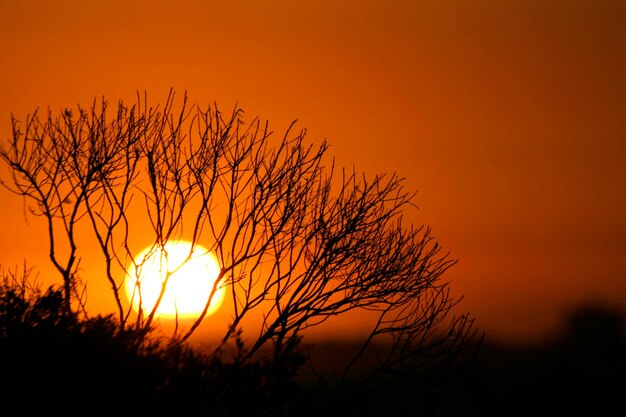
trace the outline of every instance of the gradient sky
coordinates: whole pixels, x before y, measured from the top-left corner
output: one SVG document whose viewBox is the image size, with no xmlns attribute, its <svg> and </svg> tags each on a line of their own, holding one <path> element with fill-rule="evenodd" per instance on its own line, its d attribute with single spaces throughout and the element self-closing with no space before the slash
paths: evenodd
<svg viewBox="0 0 626 417">
<path fill-rule="evenodd" d="M 370 174 L 393 171 L 406 178 L 406 187 L 418 190 L 418 211 L 407 215 L 415 224 L 430 224 L 437 239 L 459 262 L 447 275 L 457 296 L 463 294 L 462 310 L 470 312 L 489 336 L 515 341 L 551 337 L 563 313 L 584 300 L 597 300 L 610 306 L 626 306 L 626 24 L 626 2 L 602 0 L 308 1 L 151 1 L 0 1 L 0 134 L 3 140 L 10 134 L 10 113 L 21 119 L 38 107 L 58 110 L 104 96 L 114 103 L 120 98 L 132 101 L 136 91 L 146 91 L 156 101 L 172 87 L 181 94 L 187 89 L 192 102 L 230 108 L 237 103 L 250 115 L 268 119 L 275 132 L 282 132 L 293 119 L 308 130 L 311 142 L 327 138 L 340 165 L 351 165 Z M 24 220 L 21 200 L 0 190 L 0 264 L 9 269 L 25 260 L 46 272 L 46 240 L 36 219 Z"/>
</svg>

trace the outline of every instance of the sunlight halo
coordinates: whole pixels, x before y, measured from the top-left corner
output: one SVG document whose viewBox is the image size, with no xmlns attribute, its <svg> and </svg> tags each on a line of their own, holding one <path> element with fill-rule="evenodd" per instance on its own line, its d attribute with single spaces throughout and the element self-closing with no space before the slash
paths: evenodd
<svg viewBox="0 0 626 417">
<path fill-rule="evenodd" d="M 198 244 L 194 245 L 186 241 L 167 242 L 162 249 L 152 247 L 148 247 L 141 251 L 135 258 L 135 264 L 131 264 L 127 269 L 127 278 L 125 284 L 126 295 L 131 302 L 134 310 L 138 312 L 141 305 L 144 315 L 150 314 L 157 301 L 163 286 L 163 282 L 167 279 L 166 289 L 160 302 L 155 315 L 164 318 L 173 318 L 198 317 L 206 305 L 216 280 L 220 272 L 220 267 L 216 256 L 211 252 Z M 218 288 L 213 297 L 207 315 L 214 313 L 222 303 L 224 296 L 224 288 Z"/>
</svg>

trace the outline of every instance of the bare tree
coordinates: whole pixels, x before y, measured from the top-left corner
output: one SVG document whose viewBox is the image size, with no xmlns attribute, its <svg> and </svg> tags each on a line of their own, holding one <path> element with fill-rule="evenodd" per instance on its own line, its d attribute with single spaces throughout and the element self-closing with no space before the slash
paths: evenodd
<svg viewBox="0 0 626 417">
<path fill-rule="evenodd" d="M 152 326 L 158 306 L 134 314 L 122 291 L 130 262 L 139 270 L 143 261 L 134 259 L 136 228 L 130 213 L 139 209 L 148 220 L 153 251 L 162 250 L 167 242 L 182 238 L 207 247 L 217 256 L 221 268 L 204 310 L 189 327 L 175 336 L 186 341 L 204 320 L 213 297 L 223 287 L 232 301 L 232 318 L 217 348 L 228 344 L 249 317 L 259 312 L 262 319 L 254 323 L 242 360 L 252 359 L 262 348 L 271 347 L 275 361 L 292 349 L 307 328 L 321 324 L 331 317 L 362 309 L 372 315 L 371 332 L 346 368 L 346 374 L 374 341 L 384 337 L 391 341 L 386 354 L 378 356 L 381 370 L 410 370 L 428 363 L 443 363 L 458 354 L 475 332 L 467 315 L 453 316 L 451 311 L 458 302 L 441 276 L 455 263 L 434 240 L 428 227 L 403 224 L 403 210 L 412 208 L 414 195 L 403 188 L 402 179 L 395 175 L 380 175 L 369 178 L 353 170 L 336 169 L 333 160 L 326 158 L 327 142 L 316 146 L 305 143 L 305 130 L 297 131 L 294 122 L 280 138 L 272 134 L 267 123 L 255 118 L 246 123 L 241 108 L 225 114 L 214 105 L 205 109 L 188 103 L 186 94 L 179 107 L 171 92 L 163 107 L 149 107 L 146 95 L 137 97 L 137 102 L 129 107 L 120 102 L 113 113 L 105 101 L 43 117 L 36 111 L 22 123 L 13 118 L 13 136 L 0 147 L 0 155 L 9 168 L 11 180 L 2 184 L 26 199 L 30 213 L 46 219 L 51 260 L 62 278 L 67 311 L 84 308 L 84 286 L 79 280 L 80 251 L 76 230 L 90 230 L 97 241 L 121 325 Z M 161 297 L 168 284 L 167 276 L 162 283 Z M 141 286 L 138 282 L 136 296 L 141 298 Z"/>
</svg>

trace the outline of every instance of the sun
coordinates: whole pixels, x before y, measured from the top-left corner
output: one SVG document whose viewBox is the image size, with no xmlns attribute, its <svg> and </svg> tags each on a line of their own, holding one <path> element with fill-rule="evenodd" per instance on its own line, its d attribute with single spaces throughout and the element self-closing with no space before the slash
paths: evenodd
<svg viewBox="0 0 626 417">
<path fill-rule="evenodd" d="M 141 305 L 143 311 L 147 313 L 151 312 L 155 305 L 161 292 L 164 280 L 169 275 L 165 291 L 155 314 L 157 317 L 170 318 L 198 317 L 204 309 L 220 271 L 220 267 L 217 259 L 214 254 L 202 246 L 185 241 L 167 242 L 162 249 L 150 247 L 145 249 L 134 258 L 136 266 L 131 264 L 127 270 L 128 278 L 125 283 L 126 294 L 132 304 L 134 310 L 139 311 Z M 220 306 L 224 297 L 224 289 L 219 287 L 214 295 L 207 313 L 212 315 Z"/>
</svg>

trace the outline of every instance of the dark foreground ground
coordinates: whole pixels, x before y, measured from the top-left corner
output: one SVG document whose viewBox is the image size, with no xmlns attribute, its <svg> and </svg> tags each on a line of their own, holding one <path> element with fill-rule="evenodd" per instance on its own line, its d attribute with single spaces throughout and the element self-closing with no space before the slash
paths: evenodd
<svg viewBox="0 0 626 417">
<path fill-rule="evenodd" d="M 602 344 L 585 344 L 581 345 L 575 344 L 562 344 L 532 348 L 507 348 L 486 344 L 483 349 L 483 360 L 478 368 L 470 372 L 452 377 L 448 383 L 418 391 L 406 391 L 397 396 L 407 399 L 404 403 L 395 400 L 388 402 L 370 402 L 365 398 L 361 408 L 357 406 L 354 415 L 371 416 L 394 415 L 417 416 L 505 416 L 554 415 L 577 415 L 626 416 L 626 351 L 623 344 L 620 349 Z"/>
<path fill-rule="evenodd" d="M 38 299 L 31 305 L 7 290 L 0 302 L 0 416 L 10 409 L 21 410 L 20 415 L 111 416 L 220 416 L 313 416 L 317 417 L 352 416 L 487 416 L 570 415 L 626 416 L 626 340 L 621 315 L 595 308 L 579 310 L 569 318 L 562 334 L 551 343 L 522 348 L 500 346 L 486 338 L 479 356 L 467 366 L 431 373 L 417 384 L 405 385 L 398 372 L 387 373 L 384 379 L 374 381 L 374 387 L 396 386 L 389 393 L 378 388 L 366 390 L 344 390 L 340 401 L 332 401 L 332 410 L 324 405 L 329 396 L 312 395 L 305 384 L 318 383 L 320 378 L 304 365 L 295 385 L 292 374 L 258 364 L 241 365 L 218 362 L 206 362 L 186 351 L 153 349 L 151 355 L 138 354 L 133 348 L 133 332 L 119 334 L 116 324 L 106 319 L 78 323 L 69 316 L 58 314 L 61 297 L 56 293 Z M 355 346 L 344 343 L 325 343 L 314 347 L 310 354 L 318 369 L 327 372 L 348 359 Z"/>
<path fill-rule="evenodd" d="M 498 345 L 485 341 L 479 366 L 472 371 L 457 376 L 421 400 L 415 400 L 398 409 L 395 415 L 450 416 L 504 416 L 571 415 L 626 416 L 626 341 L 622 319 L 618 314 L 595 307 L 574 312 L 567 320 L 562 335 L 552 342 L 523 348 Z M 377 415 L 378 410 L 372 407 L 370 415 Z M 420 397 L 419 393 L 414 393 L 414 397 Z"/>
<path fill-rule="evenodd" d="M 505 416 L 572 415 L 626 416 L 626 341 L 622 319 L 618 314 L 596 308 L 578 310 L 568 318 L 561 335 L 551 342 L 535 346 L 520 347 L 499 345 L 486 339 L 481 351 L 480 359 L 474 368 L 450 375 L 444 383 L 433 380 L 433 386 L 424 385 L 422 389 L 408 388 L 404 392 L 396 393 L 398 398 L 405 398 L 406 402 L 396 401 L 396 396 L 387 403 L 364 399 L 353 415 L 372 416 L 392 415 L 415 416 Z M 320 357 L 330 358 L 342 355 L 342 346 L 320 346 Z"/>
<path fill-rule="evenodd" d="M 625 350 L 602 349 L 598 346 L 561 345 L 538 348 L 518 349 L 486 346 L 485 353 L 490 356 L 476 373 L 459 379 L 455 385 L 431 397 L 424 405 L 424 415 L 437 416 L 467 415 L 478 416 L 517 416 L 540 415 L 566 415 L 570 413 L 577 415 L 626 416 L 626 387 Z"/>
</svg>

